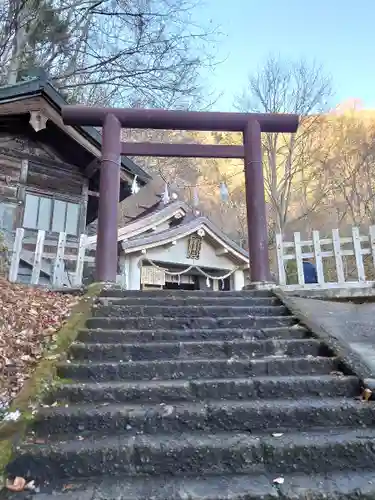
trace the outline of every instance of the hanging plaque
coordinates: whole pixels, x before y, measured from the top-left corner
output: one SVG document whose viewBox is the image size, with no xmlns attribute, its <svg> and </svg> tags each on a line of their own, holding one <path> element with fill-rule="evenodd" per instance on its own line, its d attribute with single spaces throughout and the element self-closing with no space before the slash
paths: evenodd
<svg viewBox="0 0 375 500">
<path fill-rule="evenodd" d="M 202 243 L 202 236 L 201 238 L 198 234 L 194 234 L 189 237 L 188 242 L 187 258 L 190 259 L 199 260 L 200 256 L 201 249 Z"/>
<path fill-rule="evenodd" d="M 162 270 L 155 268 L 151 266 L 143 266 L 141 270 L 141 283 L 144 284 L 151 285 L 164 286 L 165 284 L 165 272 Z"/>
</svg>

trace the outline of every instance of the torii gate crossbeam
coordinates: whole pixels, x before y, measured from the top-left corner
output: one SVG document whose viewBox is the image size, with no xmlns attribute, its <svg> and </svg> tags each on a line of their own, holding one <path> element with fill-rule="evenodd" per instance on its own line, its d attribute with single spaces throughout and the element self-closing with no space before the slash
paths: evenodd
<svg viewBox="0 0 375 500">
<path fill-rule="evenodd" d="M 63 107 L 62 112 L 64 123 L 70 125 L 103 126 L 97 247 L 96 254 L 96 279 L 101 282 L 115 282 L 117 272 L 117 221 L 120 184 L 120 154 L 144 156 L 208 157 L 219 158 L 244 158 L 251 282 L 255 283 L 267 282 L 270 278 L 268 251 L 268 238 L 262 162 L 261 132 L 278 133 L 294 133 L 298 129 L 299 115 L 202 112 L 171 111 L 155 109 L 129 109 L 90 107 L 74 105 Z M 243 132 L 243 146 L 234 146 L 186 144 L 121 143 L 121 128 Z"/>
</svg>

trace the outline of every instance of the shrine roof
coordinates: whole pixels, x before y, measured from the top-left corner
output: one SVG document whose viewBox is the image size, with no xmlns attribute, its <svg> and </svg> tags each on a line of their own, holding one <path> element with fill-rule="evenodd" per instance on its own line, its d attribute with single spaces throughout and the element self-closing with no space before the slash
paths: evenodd
<svg viewBox="0 0 375 500">
<path fill-rule="evenodd" d="M 193 214 L 189 214 L 178 226 L 169 228 L 163 231 L 157 232 L 150 234 L 142 234 L 137 237 L 121 242 L 125 253 L 131 253 L 149 248 L 158 247 L 185 237 L 201 229 L 218 245 L 244 262 L 248 263 L 248 252 L 242 248 L 232 240 L 207 218 L 201 216 L 196 218 Z"/>
<path fill-rule="evenodd" d="M 141 216 L 134 219 L 133 221 L 118 229 L 118 241 L 121 242 L 138 236 L 150 230 L 155 226 L 168 221 L 176 217 L 185 217 L 188 213 L 190 209 L 183 201 L 177 200 L 166 205 L 159 201 L 156 207 L 146 215 L 144 211 Z M 90 246 L 95 244 L 97 236 L 96 235 L 89 236 L 86 243 Z"/>
</svg>

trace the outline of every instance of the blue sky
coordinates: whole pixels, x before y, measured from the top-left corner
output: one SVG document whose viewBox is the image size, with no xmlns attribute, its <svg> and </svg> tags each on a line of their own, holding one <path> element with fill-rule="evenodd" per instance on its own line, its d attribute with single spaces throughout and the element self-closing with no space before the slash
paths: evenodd
<svg viewBox="0 0 375 500">
<path fill-rule="evenodd" d="M 304 0 L 204 0 L 204 5 L 198 8 L 200 20 L 206 22 L 212 19 L 212 24 L 219 27 L 224 34 L 216 48 L 221 57 L 227 60 L 208 74 L 207 79 L 211 87 L 224 94 L 215 105 L 215 109 L 225 111 L 233 109 L 233 96 L 245 85 L 248 73 L 256 70 L 269 53 L 279 54 L 283 57 L 297 59 L 303 58 L 314 60 L 323 65 L 327 74 L 331 75 L 336 95 L 335 99 L 336 103 L 355 98 L 362 100 L 365 108 L 375 108 L 375 0 Z"/>
</svg>

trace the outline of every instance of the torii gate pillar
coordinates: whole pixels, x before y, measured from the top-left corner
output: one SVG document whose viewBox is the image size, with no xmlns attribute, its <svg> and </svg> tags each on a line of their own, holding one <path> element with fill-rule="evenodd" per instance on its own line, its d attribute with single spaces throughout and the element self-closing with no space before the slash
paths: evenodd
<svg viewBox="0 0 375 500">
<path fill-rule="evenodd" d="M 95 271 L 96 279 L 100 282 L 116 282 L 118 255 L 118 246 L 117 242 L 118 232 L 118 210 L 120 187 L 121 132 L 121 125 L 118 119 L 114 115 L 110 114 L 105 117 L 103 125 L 102 142 L 102 152 L 100 178 L 97 242 L 95 262 L 96 266 Z"/>
<path fill-rule="evenodd" d="M 256 283 L 267 282 L 271 280 L 268 249 L 268 235 L 263 171 L 262 158 L 261 135 L 261 130 L 259 122 L 252 120 L 247 125 L 243 133 L 244 151 L 245 185 L 246 193 L 247 215 L 248 241 L 250 264 L 251 283 Z"/>
<path fill-rule="evenodd" d="M 99 219 L 96 258 L 96 279 L 101 282 L 115 282 L 117 271 L 117 219 L 120 184 L 120 154 L 131 156 L 238 158 L 244 159 L 251 283 L 270 282 L 270 272 L 268 252 L 268 236 L 262 162 L 261 132 L 278 133 L 293 133 L 297 131 L 299 119 L 298 115 L 201 112 L 168 111 L 157 109 L 124 109 L 77 106 L 64 106 L 62 112 L 64 123 L 70 125 L 103 126 L 101 171 L 100 180 Z M 243 146 L 233 146 L 189 144 L 121 143 L 121 127 L 148 129 L 217 131 L 243 132 Z"/>
</svg>

